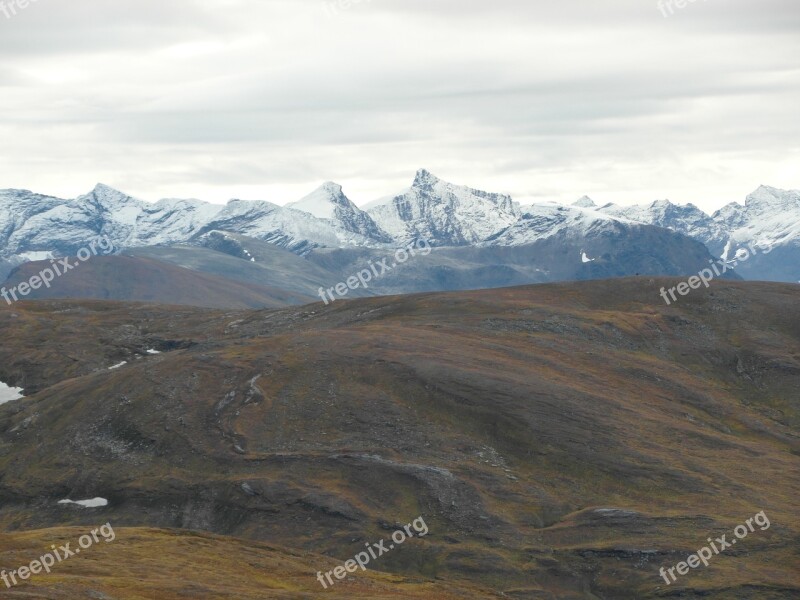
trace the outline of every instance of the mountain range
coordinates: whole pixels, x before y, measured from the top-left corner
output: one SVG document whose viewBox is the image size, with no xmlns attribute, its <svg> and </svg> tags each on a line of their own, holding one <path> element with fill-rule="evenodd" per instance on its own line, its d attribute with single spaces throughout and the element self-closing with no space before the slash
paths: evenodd
<svg viewBox="0 0 800 600">
<path fill-rule="evenodd" d="M 417 260 L 356 295 L 460 289 L 633 275 L 692 275 L 714 260 L 732 261 L 754 243 L 769 249 L 738 263 L 733 277 L 791 282 L 800 279 L 797 266 L 800 255 L 800 193 L 761 186 L 741 204 L 731 203 L 710 216 L 691 204 L 683 206 L 663 200 L 644 206 L 597 205 L 586 196 L 569 207 L 547 201 L 523 207 L 506 194 L 491 193 L 449 183 L 422 169 L 407 189 L 359 208 L 336 183 L 328 182 L 304 198 L 283 206 L 264 201 L 232 200 L 225 206 L 195 200 L 165 199 L 151 204 L 99 183 L 89 194 L 73 199 L 61 199 L 24 190 L 0 190 L 0 279 L 21 277 L 20 265 L 74 254 L 98 236 L 107 236 L 118 250 L 134 257 L 146 257 L 201 274 L 227 277 L 303 295 L 304 300 L 317 295 L 317 288 L 333 285 L 398 248 L 422 239 L 436 250 L 423 261 Z M 87 297 L 115 298 L 110 282 L 98 285 Z M 220 296 L 211 304 L 184 297 L 189 304 L 217 306 L 228 302 Z M 251 252 L 254 245 L 271 258 L 266 265 Z M 261 267 L 254 280 L 248 278 L 257 270 L 240 263 L 249 262 Z M 303 285 L 291 283 L 302 272 Z M 234 264 L 218 254 L 238 259 Z M 171 301 L 156 294 L 155 301 Z"/>
<path fill-rule="evenodd" d="M 716 258 L 733 259 L 739 251 L 754 243 L 770 249 L 767 253 L 760 253 L 737 265 L 738 273 L 747 279 L 780 281 L 796 283 L 800 277 L 800 270 L 797 265 L 800 258 L 800 191 L 787 191 L 765 186 L 761 186 L 746 198 L 745 204 L 731 203 L 709 216 L 694 205 L 677 205 L 663 199 L 646 206 L 618 207 L 612 203 L 596 209 L 601 213 L 639 223 L 651 224 L 685 234 L 703 243 Z"/>
<path fill-rule="evenodd" d="M 0 567 L 13 569 L 52 544 L 65 544 L 99 523 L 113 523 L 119 539 L 70 564 L 65 576 L 32 578 L 11 597 L 60 599 L 305 598 L 513 598 L 525 600 L 796 598 L 798 594 L 798 405 L 800 338 L 796 285 L 739 281 L 742 271 L 667 307 L 658 294 L 711 262 L 736 259 L 749 245 L 770 249 L 739 263 L 791 277 L 798 240 L 798 193 L 764 188 L 712 215 L 661 200 L 645 207 L 598 206 L 586 196 L 571 206 L 543 203 L 522 207 L 511 198 L 444 182 L 423 169 L 408 189 L 360 209 L 332 182 L 288 206 L 238 200 L 221 207 L 194 200 L 164 200 L 152 205 L 102 185 L 71 201 L 15 190 L 0 192 L 0 241 L 9 290 L 30 280 L 56 257 L 72 258 L 99 236 L 108 236 L 116 251 L 86 261 L 11 307 L 0 301 L 0 385 L 8 394 L 0 412 Z M 343 585 L 322 591 L 314 573 L 328 571 L 417 516 L 424 516 L 431 534 L 407 542 Z M 659 573 L 760 510 L 774 523 L 670 588 Z M 368 267 L 377 277 L 347 293 L 348 302 L 319 302 L 319 288 L 336 288 Z M 210 563 L 226 570 L 226 579 L 202 569 Z"/>
</svg>

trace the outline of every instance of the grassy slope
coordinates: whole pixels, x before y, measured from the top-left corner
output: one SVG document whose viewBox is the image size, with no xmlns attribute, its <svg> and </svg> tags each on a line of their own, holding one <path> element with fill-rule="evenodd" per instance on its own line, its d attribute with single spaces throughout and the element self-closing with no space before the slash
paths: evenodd
<svg viewBox="0 0 800 600">
<path fill-rule="evenodd" d="M 431 536 L 387 557 L 380 567 L 399 573 L 448 577 L 493 587 L 517 598 L 656 598 L 677 593 L 677 586 L 666 587 L 657 573 L 763 509 L 774 525 L 679 581 L 685 598 L 794 598 L 800 591 L 798 548 L 798 390 L 800 386 L 800 317 L 795 286 L 718 282 L 711 292 L 699 291 L 668 309 L 657 295 L 662 282 L 639 279 L 368 300 L 270 312 L 168 311 L 154 307 L 127 308 L 108 304 L 27 305 L 0 312 L 0 328 L 10 343 L 0 350 L 0 380 L 41 390 L 34 398 L 0 411 L 2 522 L 14 529 L 89 522 L 85 512 L 52 508 L 56 497 L 104 495 L 113 502 L 96 516 L 116 524 L 199 528 L 347 558 L 365 541 L 385 537 L 388 524 L 425 514 Z M 175 351 L 139 360 L 127 354 L 153 345 Z M 129 357 L 131 366 L 109 373 L 104 367 Z M 623 508 L 629 513 L 595 512 L 603 508 Z M 257 493 L 242 493 L 243 482 Z"/>
<path fill-rule="evenodd" d="M 336 564 L 328 558 L 307 552 L 296 552 L 263 544 L 195 532 L 136 528 L 115 530 L 116 539 L 108 544 L 103 540 L 53 568 L 50 574 L 38 574 L 8 590 L 0 581 L 0 597 L 14 599 L 66 600 L 92 598 L 99 600 L 227 600 L 302 599 L 323 593 L 326 598 L 346 600 L 355 596 L 379 600 L 409 598 L 449 600 L 493 597 L 491 593 L 477 587 L 438 583 L 369 571 L 352 574 L 324 590 L 315 577 L 316 571 L 332 569 Z M 58 547 L 69 542 L 74 550 L 78 538 L 88 531 L 81 528 L 60 528 L 0 535 L 0 562 L 5 568 L 16 569 L 41 556 L 55 543 Z"/>
</svg>

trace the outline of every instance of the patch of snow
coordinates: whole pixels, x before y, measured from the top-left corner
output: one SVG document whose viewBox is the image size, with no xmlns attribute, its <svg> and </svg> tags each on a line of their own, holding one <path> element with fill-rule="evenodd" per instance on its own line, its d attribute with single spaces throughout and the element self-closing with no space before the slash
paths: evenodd
<svg viewBox="0 0 800 600">
<path fill-rule="evenodd" d="M 21 388 L 17 388 L 11 387 L 0 381 L 0 405 L 4 404 L 8 402 L 20 399 L 24 397 L 21 393 L 24 390 Z"/>
<path fill-rule="evenodd" d="M 148 349 L 146 352 L 147 354 L 152 355 L 156 355 L 161 353 L 161 352 L 154 349 Z"/>
<path fill-rule="evenodd" d="M 721 256 L 721 260 L 726 261 L 728 260 L 728 258 L 732 245 L 732 240 L 729 239 L 725 246 L 725 247 Z"/>
<path fill-rule="evenodd" d="M 52 252 L 46 251 L 32 251 L 28 252 L 23 252 L 16 256 L 27 262 L 41 261 L 48 260 L 55 258 L 55 256 Z"/>
<path fill-rule="evenodd" d="M 592 262 L 596 260 L 595 258 L 589 258 L 585 252 L 582 252 L 582 262 L 585 263 L 583 264 Z"/>
<path fill-rule="evenodd" d="M 67 499 L 59 501 L 58 504 L 65 505 L 69 504 L 73 504 L 88 508 L 93 508 L 104 507 L 108 505 L 108 500 L 98 497 L 97 498 L 86 500 L 74 501 Z"/>
<path fill-rule="evenodd" d="M 124 361 L 116 365 L 109 367 L 108 370 L 112 370 L 117 369 L 127 364 L 127 361 Z"/>
</svg>

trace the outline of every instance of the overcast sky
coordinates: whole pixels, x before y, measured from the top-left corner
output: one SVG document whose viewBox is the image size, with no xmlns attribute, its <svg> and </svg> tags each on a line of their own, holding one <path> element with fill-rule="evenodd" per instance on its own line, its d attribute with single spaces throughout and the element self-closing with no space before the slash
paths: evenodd
<svg viewBox="0 0 800 600">
<path fill-rule="evenodd" d="M 421 166 L 452 182 L 509 194 L 524 204 L 547 199 L 570 203 L 586 193 L 599 202 L 638 203 L 665 198 L 710 210 L 743 198 L 760 184 L 800 189 L 800 6 L 798 0 L 697 0 L 664 16 L 654 0 L 362 0 L 345 9 L 319 0 L 37 0 L 7 19 L 0 8 L 0 188 L 17 187 L 71 198 L 102 182 L 152 202 L 163 197 L 193 197 L 220 203 L 234 197 L 285 203 L 300 198 L 326 180 L 338 181 L 357 205 L 403 189 Z"/>
</svg>

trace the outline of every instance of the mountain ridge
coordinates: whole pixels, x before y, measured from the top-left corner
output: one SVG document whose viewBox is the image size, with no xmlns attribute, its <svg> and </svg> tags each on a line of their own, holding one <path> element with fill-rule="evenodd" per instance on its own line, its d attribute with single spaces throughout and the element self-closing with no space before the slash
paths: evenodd
<svg viewBox="0 0 800 600">
<path fill-rule="evenodd" d="M 779 251 L 771 255 L 767 253 L 739 266 L 742 276 L 796 282 L 800 277 L 795 267 L 800 257 L 800 192 L 762 185 L 746 197 L 744 204 L 732 202 L 710 216 L 692 204 L 680 205 L 662 199 L 649 204 L 620 207 L 612 203 L 599 207 L 587 195 L 569 206 L 545 202 L 522 207 L 508 195 L 488 192 L 446 182 L 425 169 L 419 169 L 410 188 L 359 208 L 336 182 L 326 182 L 302 199 L 283 206 L 262 200 L 231 200 L 223 206 L 197 200 L 163 199 L 151 204 L 101 183 L 90 192 L 69 201 L 24 190 L 0 190 L 0 275 L 35 256 L 76 253 L 90 238 L 107 234 L 118 248 L 190 244 L 212 231 L 225 231 L 266 241 L 304 257 L 317 250 L 356 248 L 388 249 L 421 239 L 437 247 L 478 247 L 527 245 L 558 236 L 581 238 L 592 232 L 611 235 L 623 225 L 653 225 L 704 243 L 714 257 L 725 258 L 752 243 L 767 243 Z"/>
</svg>

